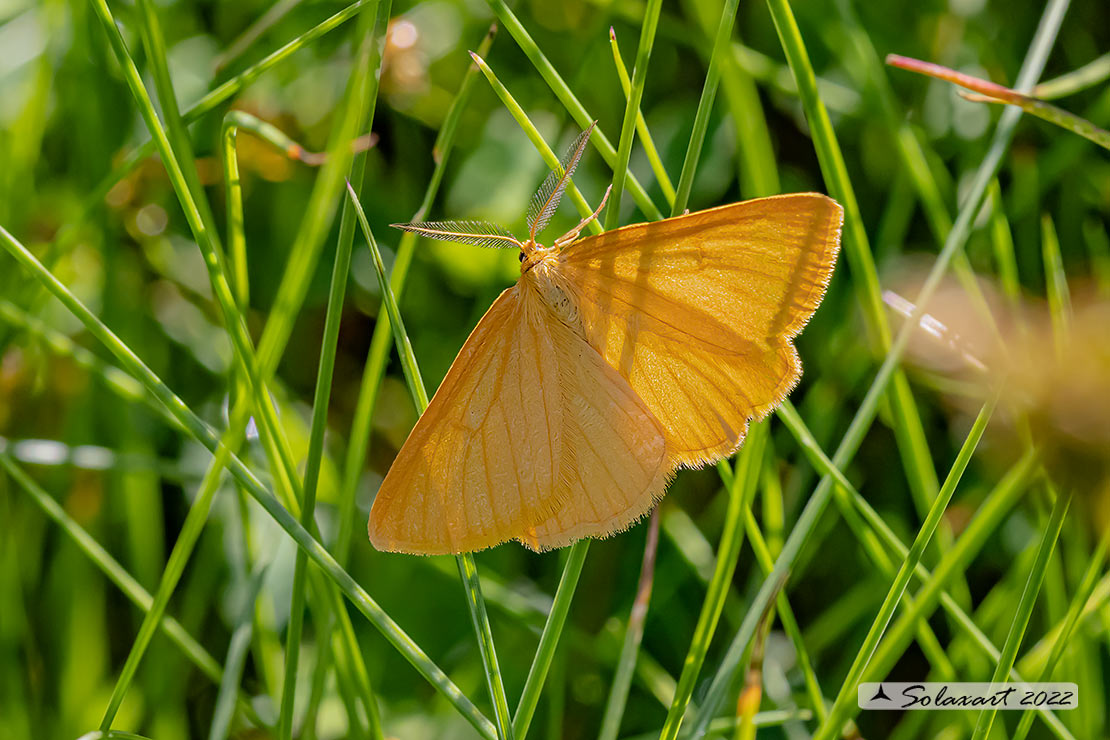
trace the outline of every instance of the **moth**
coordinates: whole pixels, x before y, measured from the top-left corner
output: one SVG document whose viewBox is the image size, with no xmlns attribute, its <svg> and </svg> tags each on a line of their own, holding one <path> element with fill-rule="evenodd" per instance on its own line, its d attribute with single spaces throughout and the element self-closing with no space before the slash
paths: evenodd
<svg viewBox="0 0 1110 740">
<path fill-rule="evenodd" d="M 367 528 L 376 549 L 419 554 L 459 553 L 484 549 L 515 538 L 534 551 L 560 547 L 582 538 L 607 536 L 631 526 L 658 502 L 678 468 L 702 466 L 729 456 L 741 446 L 750 418 L 762 418 L 779 405 L 800 378 L 801 364 L 792 342 L 821 303 L 838 255 L 843 209 L 826 195 L 805 193 L 755 199 L 578 239 L 581 232 L 604 209 L 608 191 L 597 210 L 547 247 L 536 240 L 557 209 L 594 126 L 582 133 L 530 201 L 527 240 L 518 240 L 505 227 L 481 221 L 436 221 L 394 225 L 429 238 L 519 250 L 520 279 L 498 297 L 469 336 L 430 403 L 398 453 L 374 500 Z"/>
</svg>

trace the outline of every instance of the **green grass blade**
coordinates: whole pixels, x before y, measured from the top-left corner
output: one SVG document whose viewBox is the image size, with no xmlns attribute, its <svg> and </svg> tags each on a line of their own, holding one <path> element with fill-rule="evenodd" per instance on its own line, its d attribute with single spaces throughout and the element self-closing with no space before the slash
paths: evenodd
<svg viewBox="0 0 1110 740">
<path fill-rule="evenodd" d="M 618 148 L 605 226 L 606 230 L 616 228 L 620 220 L 620 209 L 637 121 L 640 117 L 640 104 L 647 75 L 651 52 L 654 42 L 662 3 L 661 0 L 648 0 L 643 19 L 639 44 L 632 77 L 631 87 L 627 97 Z"/>
<path fill-rule="evenodd" d="M 858 684 L 863 673 L 909 584 L 914 568 L 920 562 L 926 548 L 942 518 L 961 478 L 987 426 L 997 401 L 996 396 L 983 407 L 970 430 L 944 483 L 917 535 L 907 557 L 903 561 L 844 681 L 827 720 L 821 726 L 815 736 L 816 740 L 827 740 L 838 735 L 843 724 L 846 705 L 854 701 Z"/>
<path fill-rule="evenodd" d="M 321 168 L 290 252 L 290 257 L 273 303 L 270 318 L 259 342 L 258 355 L 262 367 L 275 367 L 288 340 L 295 320 L 303 303 L 338 203 L 347 203 L 342 196 L 345 178 L 356 185 L 356 190 L 361 187 L 362 173 L 353 171 L 349 144 L 372 127 L 378 96 L 383 43 L 390 17 L 392 0 L 380 0 L 376 5 L 372 29 L 363 38 L 350 81 L 327 146 L 328 158 Z M 344 208 L 346 219 L 341 221 L 341 235 L 354 234 L 353 216 Z M 353 159 L 355 167 L 360 167 L 365 158 L 360 156 Z"/>
<path fill-rule="evenodd" d="M 1107 52 L 1081 67 L 1053 79 L 1037 84 L 1032 91 L 1032 96 L 1044 100 L 1048 100 L 1071 95 L 1099 84 L 1110 78 L 1110 52 Z"/>
<path fill-rule="evenodd" d="M 240 306 L 245 308 L 248 298 L 248 288 L 245 241 L 242 230 L 242 207 L 239 189 L 237 157 L 234 145 L 237 128 L 244 128 L 266 141 L 287 156 L 308 160 L 302 148 L 274 127 L 242 112 L 232 111 L 225 118 L 221 135 L 224 151 L 225 185 L 227 189 L 229 239 L 235 264 L 236 296 Z M 326 602 L 330 598 L 334 604 L 341 604 L 340 597 L 332 590 L 326 595 L 316 600 L 313 605 L 320 622 L 331 622 L 332 630 L 319 634 L 334 634 L 334 640 L 344 650 L 337 654 L 336 665 L 349 672 L 340 677 L 341 694 L 346 701 L 350 732 L 357 737 L 367 737 L 374 733 L 381 735 L 373 693 L 353 635 L 353 627 L 345 611 L 335 612 Z M 311 448 L 306 484 L 300 487 L 304 492 L 298 496 L 293 462 L 287 445 L 274 445 L 276 431 L 267 426 L 265 439 L 272 461 L 278 461 L 284 476 L 278 478 L 286 483 L 283 489 L 290 508 L 296 509 L 298 499 L 306 499 L 301 521 L 310 532 L 315 533 L 315 523 L 311 513 L 314 508 L 315 477 L 318 473 L 322 448 L 316 450 L 317 459 L 313 460 Z M 300 602 L 292 607 L 286 643 L 299 645 L 305 583 L 303 552 L 299 551 L 294 570 L 294 595 Z M 341 224 L 338 255 L 349 254 L 353 243 L 353 223 L 348 219 Z M 285 682 L 295 679 L 297 658 L 286 659 Z M 311 704 L 303 720 L 312 726 L 315 716 Z M 360 19 L 360 30 L 364 36 L 367 20 Z M 358 722 L 364 717 L 370 728 L 365 730 Z M 291 701 L 282 703 L 282 711 L 292 707 Z M 362 160 L 356 157 L 355 169 L 360 168 Z M 288 715 L 281 718 L 290 723 L 292 718 Z M 283 692 L 290 688 L 286 682 Z"/>
<path fill-rule="evenodd" d="M 378 0 L 358 0 L 281 47 L 207 94 L 183 114 L 183 120 L 188 124 L 196 122 L 225 103 L 267 72 L 312 42 L 342 25 L 368 6 L 377 4 Z M 77 217 L 60 230 L 52 245 L 55 251 L 63 251 L 80 235 L 80 228 L 103 203 L 106 196 L 113 186 L 137 168 L 139 164 L 156 151 L 156 145 L 153 139 L 128 153 L 93 189 L 85 199 Z"/>
<path fill-rule="evenodd" d="M 155 87 L 160 103 L 167 138 L 176 157 L 198 214 L 211 236 L 215 251 L 219 251 L 215 220 L 201 184 L 194 154 L 186 125 L 181 115 L 168 66 L 165 40 L 152 0 L 138 0 L 137 5 L 140 32 L 146 52 Z"/>
<path fill-rule="evenodd" d="M 644 626 L 651 597 L 658 543 L 659 513 L 657 508 L 650 516 L 638 585 L 627 623 L 621 649 L 602 720 L 598 740 L 616 740 L 618 735 L 643 635 Z"/>
<path fill-rule="evenodd" d="M 129 689 L 139 664 L 157 629 L 206 521 L 225 466 L 229 455 L 229 447 L 240 445 L 246 420 L 244 415 L 232 421 L 231 430 L 223 439 L 184 521 L 168 560 L 153 599 L 151 608 L 145 616 L 115 685 L 100 725 L 100 730 L 106 732 L 110 729 L 125 695 Z"/>
<path fill-rule="evenodd" d="M 1067 350 L 1071 308 L 1070 296 L 1067 279 L 1063 266 L 1059 243 L 1051 217 L 1046 214 L 1041 218 L 1041 241 L 1049 309 L 1057 355 L 1062 356 Z"/>
<path fill-rule="evenodd" d="M 1110 548 L 1110 527 L 1104 531 L 1083 575 L 1068 608 L 1065 618 L 1052 644 L 1051 651 L 1036 679 L 1038 681 L 1050 681 L 1057 664 L 1069 644 L 1069 640 L 1073 633 L 1093 592 Z M 1023 713 L 1017 729 L 1013 736 L 1013 740 L 1025 740 L 1035 715 L 1031 709 Z"/>
<path fill-rule="evenodd" d="M 918 309 L 889 351 L 832 461 L 838 467 L 843 466 L 860 441 L 876 410 L 880 395 L 893 374 L 911 332 L 920 320 L 924 304 L 935 290 L 953 254 L 964 244 L 987 187 L 1001 163 L 1002 157 L 1021 112 L 1011 108 L 1003 113 L 990 148 L 945 245 L 918 299 Z M 744 622 L 734 638 L 710 687 L 695 728 L 695 736 L 703 736 L 714 713 L 723 701 L 734 671 L 754 634 L 759 616 L 772 596 L 773 584 L 785 575 L 828 503 L 832 490 L 831 479 L 825 478 L 803 510 L 776 563 L 775 571 L 753 601 Z M 1068 4 L 1067 0 L 1054 0 L 1046 10 L 1019 79 L 1019 88 L 1031 84 L 1040 73 Z M 780 0 L 772 0 L 772 7 L 784 8 Z"/>
<path fill-rule="evenodd" d="M 513 725 L 496 653 L 485 602 L 481 592 L 476 563 L 471 553 L 456 557 L 456 562 L 466 595 L 473 626 L 476 634 L 487 679 L 487 685 L 493 705 L 500 740 L 511 740 L 514 736 Z M 403 330 L 402 326 L 398 323 L 398 329 Z"/>
<path fill-rule="evenodd" d="M 671 212 L 672 217 L 681 214 L 687 207 L 695 173 L 701 153 L 709 120 L 721 74 L 721 69 L 725 55 L 729 53 L 731 35 L 739 0 L 726 0 L 723 6 L 721 17 L 711 54 L 710 63 L 699 102 L 691 135 L 679 179 Z"/>
<path fill-rule="evenodd" d="M 502 0 L 486 0 L 503 27 L 508 31 L 580 127 L 584 129 L 595 120 L 578 100 L 547 58 L 540 50 L 519 20 Z M 647 193 L 632 173 L 628 171 L 626 183 L 638 207 L 647 220 L 659 220 L 664 216 L 650 199 Z M 616 151 L 599 126 L 591 137 L 591 142 L 610 167 L 615 167 Z"/>
<path fill-rule="evenodd" d="M 516 738 L 521 740 L 526 736 L 554 656 L 589 548 L 590 539 L 582 539 L 572 545 L 550 610 L 513 719 L 513 727 Z"/>
<path fill-rule="evenodd" d="M 646 124 L 642 111 L 637 111 L 636 129 L 652 170 L 669 206 L 673 204 L 675 194 L 673 185 L 660 158 L 657 148 Z M 631 90 L 631 82 L 618 45 L 615 31 L 610 27 L 610 43 L 613 54 L 614 64 L 622 87 L 627 100 Z"/>
<path fill-rule="evenodd" d="M 1064 518 L 1071 501 L 1070 494 L 1057 495 L 1050 518 L 1039 544 L 1035 560 L 1015 612 L 1012 623 L 991 681 L 997 683 L 1005 680 L 1010 673 L 1027 627 L 1054 548 L 1062 527 Z M 972 738 L 976 740 L 988 738 L 997 710 L 989 706 L 980 712 Z"/>
<path fill-rule="evenodd" d="M 731 584 L 742 545 L 744 533 L 742 513 L 753 497 L 761 466 L 763 447 L 767 434 L 765 424 L 751 424 L 745 443 L 737 459 L 736 470 L 728 487 L 729 501 L 714 568 L 677 685 L 674 698 L 669 708 L 659 740 L 673 740 L 677 737 L 718 622 Z"/>
<path fill-rule="evenodd" d="M 540 153 L 548 167 L 553 171 L 561 171 L 560 159 L 549 146 L 525 112 L 494 72 L 479 55 L 471 53 L 472 58 L 478 68 L 488 80 L 491 86 L 526 135 Z M 566 193 L 583 218 L 594 210 L 587 202 L 572 180 L 568 185 Z M 595 218 L 586 226 L 596 234 L 601 233 L 603 229 Z M 591 138 L 597 135 L 595 127 L 595 133 Z"/>
<path fill-rule="evenodd" d="M 324 449 L 324 437 L 327 425 L 340 322 L 345 298 L 353 241 L 349 233 L 345 239 L 341 231 L 333 271 L 327 306 L 314 398 L 309 446 L 303 485 L 301 523 L 307 529 L 311 529 L 315 514 L 316 495 Z M 278 728 L 278 740 L 288 740 L 292 735 L 293 713 L 305 601 L 307 557 L 303 550 L 299 550 L 295 560 L 291 610 L 287 631 L 284 681 Z M 372 736 L 381 738 L 381 728 L 375 722 L 371 729 Z M 372 712 L 370 716 L 376 720 L 376 712 Z M 372 696 L 369 705 L 374 706 Z M 309 716 L 306 721 L 315 720 Z"/>
<path fill-rule="evenodd" d="M 152 608 L 153 599 L 149 592 L 84 529 L 40 486 L 6 454 L 0 454 L 0 464 L 15 482 L 28 494 L 38 507 L 70 537 L 76 545 L 133 604 L 146 613 Z M 224 670 L 205 648 L 196 641 L 174 617 L 165 617 L 160 623 L 160 628 L 166 635 L 204 675 L 217 684 L 221 682 Z M 251 722 L 260 727 L 265 725 L 252 708 L 247 697 L 238 692 L 235 696 L 238 707 Z"/>
<path fill-rule="evenodd" d="M 777 161 L 764 109 L 752 70 L 742 62 L 752 56 L 758 56 L 768 63 L 766 68 L 780 71 L 791 84 L 790 96 L 796 95 L 796 88 L 788 70 L 743 47 L 737 41 L 729 44 L 721 63 L 720 81 L 728 111 L 734 125 L 737 143 L 738 175 L 741 195 L 746 199 L 777 194 L 781 190 Z M 694 0 L 691 4 L 699 28 L 705 39 L 706 48 L 711 55 L 714 46 L 713 39 L 719 25 L 714 23 L 718 16 L 719 3 L 712 0 Z M 773 73 L 763 79 L 773 85 Z"/>
</svg>

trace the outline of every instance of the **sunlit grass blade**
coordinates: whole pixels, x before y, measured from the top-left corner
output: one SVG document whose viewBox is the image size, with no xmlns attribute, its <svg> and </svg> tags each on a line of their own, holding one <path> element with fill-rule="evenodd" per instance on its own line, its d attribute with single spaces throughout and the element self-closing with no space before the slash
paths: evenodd
<svg viewBox="0 0 1110 740">
<path fill-rule="evenodd" d="M 533 40 L 519 20 L 502 0 L 486 0 L 503 27 L 508 31 L 580 127 L 584 128 L 597 119 L 589 114 Z M 648 220 L 659 220 L 664 216 L 650 199 L 647 193 L 632 173 L 628 171 L 626 184 L 640 210 Z M 591 138 L 593 144 L 610 167 L 615 167 L 616 151 L 599 126 Z"/>
<path fill-rule="evenodd" d="M 309 532 L 316 532 L 314 517 L 316 482 L 319 474 L 331 376 L 334 365 L 334 345 L 338 330 L 338 313 L 342 306 L 354 229 L 353 219 L 345 208 L 340 227 L 339 243 L 324 338 L 331 337 L 332 346 L 322 348 L 317 404 L 314 413 L 304 486 L 297 485 L 294 464 L 287 443 L 280 438 L 270 416 L 263 413 L 263 435 L 273 464 L 280 469 L 278 479 L 289 507 L 295 510 L 301 500 L 301 522 Z M 328 588 L 325 597 L 314 577 L 317 598 L 313 604 L 320 623 L 332 621 L 334 630 L 331 634 L 338 648 L 335 656 L 342 696 L 346 701 L 350 733 L 359 737 L 381 735 L 375 699 L 354 637 L 352 625 L 337 595 Z M 246 249 L 242 231 L 242 210 L 234 132 L 243 127 L 282 151 L 286 156 L 318 165 L 338 157 L 307 152 L 276 128 L 244 113 L 233 111 L 225 117 L 223 133 L 230 241 L 233 254 L 238 302 L 245 307 L 247 299 Z M 293 695 L 299 660 L 306 585 L 306 562 L 304 552 L 299 551 L 295 560 L 293 598 L 287 632 L 279 736 L 290 737 L 292 730 Z M 372 81 L 365 73 L 352 78 L 336 134 L 331 145 L 334 152 L 351 153 L 364 151 L 371 141 L 369 133 L 354 140 L 353 146 L 343 139 L 361 102 L 371 95 Z M 362 16 L 355 32 L 363 39 L 360 59 L 370 65 L 372 48 L 385 25 L 389 10 L 387 5 L 379 5 L 375 16 Z M 352 166 L 361 180 L 363 158 L 357 156 Z M 316 722 L 311 703 L 303 721 L 308 725 Z M 355 122 L 356 131 L 370 125 L 366 121 Z"/>
<path fill-rule="evenodd" d="M 218 71 L 226 67 L 239 57 L 265 33 L 290 13 L 303 0 L 279 0 L 267 9 L 265 13 L 244 30 L 212 63 L 213 70 Z"/>
<path fill-rule="evenodd" d="M 674 188 L 662 162 L 653 138 L 646 124 L 642 111 L 637 112 L 636 126 L 638 135 L 657 181 L 668 205 L 674 204 Z M 630 94 L 631 88 L 631 82 L 622 58 L 614 29 L 610 27 L 610 42 L 613 53 L 614 63 L 621 85 L 627 98 Z"/>
<path fill-rule="evenodd" d="M 215 220 L 200 180 L 196 161 L 186 125 L 181 115 L 168 65 L 166 44 L 153 0 L 137 0 L 138 26 L 147 54 L 147 60 L 161 107 L 162 118 L 166 136 L 179 165 L 180 172 L 189 190 L 193 204 L 212 242 L 212 250 L 219 255 L 221 250 L 217 236 Z M 182 206 L 187 209 L 191 206 L 183 201 Z"/>
<path fill-rule="evenodd" d="M 358 0 L 276 50 L 208 93 L 186 111 L 182 116 L 187 125 L 196 122 L 242 91 L 248 85 L 310 43 L 337 28 L 354 17 L 365 8 L 377 5 L 378 0 Z M 60 230 L 52 245 L 53 251 L 64 251 L 80 233 L 80 228 L 103 202 L 105 197 L 114 185 L 136 169 L 141 162 L 155 153 L 156 144 L 153 139 L 131 151 L 96 185 L 85 199 L 76 219 L 70 222 Z"/>
<path fill-rule="evenodd" d="M 302 490 L 301 524 L 311 530 L 314 517 L 320 471 L 324 453 L 324 437 L 327 425 L 340 322 L 343 311 L 353 240 L 340 238 L 334 263 L 325 319 L 314 397 L 309 446 Z M 277 735 L 280 740 L 288 740 L 292 735 L 293 715 L 305 604 L 307 554 L 299 549 L 295 560 L 290 617 L 286 634 L 285 672 Z M 373 735 L 381 738 L 381 728 L 372 725 Z M 374 700 L 371 695 L 368 699 L 372 709 Z"/>
<path fill-rule="evenodd" d="M 309 152 L 275 126 L 243 111 L 233 109 L 224 116 L 220 135 L 226 197 L 227 241 L 233 290 L 240 309 L 244 312 L 249 304 L 249 284 L 241 186 L 236 148 L 237 135 L 240 130 L 245 130 L 266 142 L 291 159 L 313 166 L 319 166 L 327 161 L 327 152 Z M 351 142 L 351 153 L 358 153 L 366 150 L 376 142 L 376 137 L 368 133 Z"/>
<path fill-rule="evenodd" d="M 1041 241 L 1048 302 L 1057 354 L 1062 356 L 1067 350 L 1071 311 L 1070 293 L 1061 255 L 1059 242 L 1051 217 L 1046 214 L 1041 218 Z"/>
<path fill-rule="evenodd" d="M 555 153 L 548 145 L 522 108 L 488 65 L 479 55 L 472 52 L 471 56 L 477 67 L 487 79 L 493 89 L 541 155 L 546 165 L 553 171 L 559 171 L 560 167 L 559 159 Z M 575 184 L 571 181 L 566 188 L 570 198 L 581 216 L 585 217 L 593 211 Z M 601 233 L 602 227 L 595 219 L 586 225 L 596 234 Z"/>
<path fill-rule="evenodd" d="M 378 95 L 383 42 L 390 16 L 392 0 L 379 0 L 375 9 L 372 29 L 361 40 L 359 54 L 328 143 L 328 159 L 321 168 L 290 251 L 290 257 L 274 300 L 269 320 L 258 345 L 259 361 L 263 367 L 274 367 L 285 346 L 306 294 L 337 206 L 347 202 L 342 196 L 345 177 L 356 186 L 356 193 L 361 186 L 365 156 L 351 157 L 348 147 L 350 142 L 369 130 L 373 123 Z M 340 226 L 341 240 L 353 237 L 355 225 L 351 213 L 344 207 Z"/>
<path fill-rule="evenodd" d="M 756 85 L 754 64 L 762 67 L 763 81 L 775 88 L 777 80 L 782 79 L 788 83 L 790 96 L 797 96 L 796 85 L 787 68 L 734 41 L 729 44 L 721 61 L 720 82 L 728 112 L 732 119 L 736 137 L 738 178 L 742 197 L 749 198 L 773 195 L 780 193 L 779 168 L 759 90 Z M 735 23 L 720 10 L 721 3 L 710 0 L 697 0 L 693 3 L 696 22 L 704 38 L 704 56 L 712 55 L 721 22 Z"/>
<path fill-rule="evenodd" d="M 1015 463 L 986 497 L 969 526 L 931 573 L 919 561 L 913 572 L 924 585 L 877 650 L 864 681 L 883 680 L 916 631 L 919 639 L 928 626 L 924 619 L 934 608 L 938 601 L 959 628 L 965 632 L 989 659 L 997 661 L 1000 652 L 953 598 L 944 591 L 947 583 L 965 571 L 975 554 L 1024 492 L 1037 468 L 1038 454 L 1030 449 Z M 899 560 L 909 557 L 909 549 L 890 528 L 884 519 L 850 483 L 821 449 L 788 400 L 778 411 L 778 415 L 790 429 L 815 467 L 837 484 L 833 489 L 847 521 L 851 522 L 843 507 L 855 507 L 871 529 Z M 1042 712 L 1046 722 L 1061 737 L 1068 736 L 1059 720 L 1050 712 Z M 888 565 L 882 571 L 893 579 L 894 569 Z M 1015 670 L 1010 676 L 1015 680 L 1022 680 Z"/>
<path fill-rule="evenodd" d="M 1003 113 L 990 148 L 969 191 L 953 229 L 918 299 L 918 314 L 892 345 L 832 461 L 838 467 L 843 465 L 857 446 L 877 407 L 880 395 L 893 375 L 902 352 L 925 304 L 936 288 L 953 254 L 962 247 L 989 183 L 999 167 L 1020 113 L 1016 108 Z M 754 633 L 759 612 L 771 599 L 771 587 L 765 585 L 756 596 L 711 685 L 695 728 L 695 736 L 702 735 L 723 699 L 734 672 Z M 785 574 L 829 501 L 832 491 L 831 479 L 824 479 L 802 512 L 776 563 L 774 577 L 780 577 Z M 1054 0 L 1046 9 L 1019 78 L 1019 87 L 1031 85 L 1039 75 L 1068 4 L 1067 0 Z M 792 16 L 787 16 L 790 33 L 783 36 L 801 45 Z M 781 0 L 771 0 L 771 7 L 781 14 L 790 10 Z"/>
<path fill-rule="evenodd" d="M 513 728 L 485 605 L 482 595 L 473 554 L 467 553 L 456 557 L 480 651 L 490 696 L 494 709 L 499 740 L 513 739 Z M 348 194 L 370 249 L 382 296 L 390 318 L 394 338 L 408 384 L 419 413 L 426 411 L 429 400 L 412 347 L 389 283 L 377 244 L 355 192 L 348 183 Z"/>
<path fill-rule="evenodd" d="M 1048 100 L 1071 95 L 1099 84 L 1110 78 L 1110 52 L 1107 52 L 1081 67 L 1050 80 L 1037 84 L 1030 93 L 1032 97 L 1044 100 Z"/>
<path fill-rule="evenodd" d="M 635 136 L 637 119 L 640 118 L 640 104 L 647 76 L 650 57 L 658 25 L 661 6 L 661 0 L 648 0 L 643 17 L 640 38 L 632 78 L 631 87 L 628 93 L 618 146 L 608 210 L 606 216 L 605 229 L 613 229 L 619 224 L 622 199 L 632 146 Z"/>
<path fill-rule="evenodd" d="M 148 646 L 156 632 L 207 519 L 214 497 L 219 488 L 221 477 L 229 455 L 229 447 L 240 445 L 246 418 L 233 419 L 231 429 L 221 441 L 215 456 L 201 483 L 199 492 L 193 501 L 170 555 L 153 598 L 151 608 L 145 616 L 123 666 L 101 721 L 100 730 L 105 732 L 111 729 L 114 720 Z"/>
<path fill-rule="evenodd" d="M 1103 533 L 1076 590 L 1064 620 L 1052 643 L 1051 651 L 1036 678 L 1037 681 L 1051 681 L 1053 673 L 1069 642 L 1095 588 L 1098 577 L 1106 561 L 1107 554 L 1110 549 L 1110 529 L 1106 529 Z M 1023 713 L 1017 729 L 1013 736 L 1014 740 L 1025 740 L 1035 715 L 1031 709 Z"/>
</svg>

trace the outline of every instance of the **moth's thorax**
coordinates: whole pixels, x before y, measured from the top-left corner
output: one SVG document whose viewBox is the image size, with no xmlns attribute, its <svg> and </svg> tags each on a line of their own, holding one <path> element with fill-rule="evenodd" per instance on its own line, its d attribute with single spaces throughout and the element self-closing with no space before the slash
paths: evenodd
<svg viewBox="0 0 1110 740">
<path fill-rule="evenodd" d="M 561 279 L 557 268 L 558 249 L 537 247 L 530 253 L 525 249 L 520 283 L 524 288 L 533 290 L 540 299 L 558 318 L 571 327 L 580 327 L 580 319 L 578 307 L 565 290 L 565 281 Z"/>
<path fill-rule="evenodd" d="M 522 244 L 520 258 L 522 276 L 538 266 L 543 265 L 552 261 L 557 257 L 558 250 L 552 247 L 546 247 L 537 243 L 531 239 Z"/>
</svg>

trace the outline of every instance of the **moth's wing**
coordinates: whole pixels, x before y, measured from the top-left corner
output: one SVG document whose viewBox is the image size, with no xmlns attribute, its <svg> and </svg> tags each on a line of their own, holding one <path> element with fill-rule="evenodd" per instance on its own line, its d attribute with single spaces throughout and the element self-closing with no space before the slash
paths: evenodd
<svg viewBox="0 0 1110 740">
<path fill-rule="evenodd" d="M 749 418 L 763 416 L 780 403 L 800 377 L 801 367 L 791 339 L 802 329 L 820 303 L 837 258 L 843 209 L 834 201 L 820 194 L 797 194 L 748 201 L 652 223 L 623 228 L 574 243 L 561 254 L 556 277 L 577 306 L 587 341 L 626 379 L 663 427 L 674 465 L 699 465 L 725 457 L 741 444 Z"/>
<path fill-rule="evenodd" d="M 624 378 L 583 339 L 580 333 L 550 314 L 550 310 L 536 298 L 536 312 L 550 315 L 547 323 L 560 367 L 559 382 L 562 398 L 562 456 L 559 479 L 561 505 L 550 515 L 539 519 L 518 540 L 535 550 L 560 547 L 585 537 L 603 537 L 625 529 L 649 511 L 662 496 L 673 471 L 661 425 Z"/>
<path fill-rule="evenodd" d="M 629 496 L 645 494 L 649 502 L 661 492 L 666 480 L 664 443 L 659 425 L 615 372 L 603 375 L 594 351 L 518 285 L 504 292 L 487 312 L 463 347 L 430 404 L 398 454 L 375 499 L 368 527 L 371 541 L 378 549 L 423 554 L 457 553 L 482 549 L 515 538 L 538 548 L 537 524 L 582 507 L 582 495 L 570 471 L 579 470 L 587 480 L 618 477 L 618 488 Z M 581 443 L 583 435 L 593 444 L 606 444 L 627 451 L 627 457 L 614 466 Z M 616 493 L 606 492 L 582 515 L 605 517 Z"/>
<path fill-rule="evenodd" d="M 368 525 L 370 541 L 380 550 L 435 554 L 477 550 L 500 543 L 558 506 L 554 490 L 561 456 L 561 410 L 553 370 L 556 360 L 548 337 L 530 331 L 517 286 L 503 292 L 471 333 L 435 394 L 396 457 L 375 498 Z"/>
</svg>

